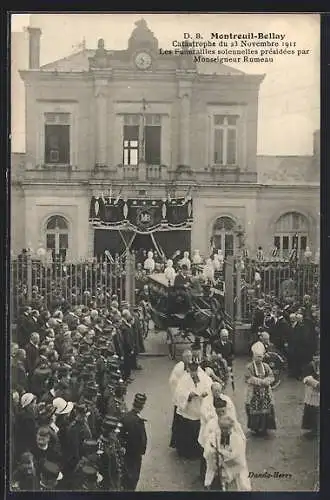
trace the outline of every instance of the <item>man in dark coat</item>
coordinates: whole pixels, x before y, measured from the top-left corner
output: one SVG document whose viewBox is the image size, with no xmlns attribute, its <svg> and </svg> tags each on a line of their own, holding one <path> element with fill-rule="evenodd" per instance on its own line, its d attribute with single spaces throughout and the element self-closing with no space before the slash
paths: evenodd
<svg viewBox="0 0 330 500">
<path fill-rule="evenodd" d="M 217 354 L 221 354 L 222 356 L 226 361 L 229 368 L 232 368 L 234 357 L 234 350 L 233 345 L 229 338 L 229 333 L 227 329 L 223 328 L 220 332 L 220 340 L 215 341 L 213 345 L 213 349 Z"/>
<path fill-rule="evenodd" d="M 303 369 L 306 364 L 305 359 L 306 355 L 305 330 L 303 322 L 303 316 L 297 313 L 292 315 L 292 321 L 288 344 L 288 366 L 289 376 L 293 377 L 299 380 L 301 380 L 303 376 Z"/>
<path fill-rule="evenodd" d="M 135 491 L 140 477 L 142 458 L 146 451 L 147 443 L 147 438 L 145 426 L 145 420 L 141 418 L 140 413 L 143 409 L 147 399 L 145 394 L 136 393 L 134 400 L 132 410 L 125 415 L 122 420 L 122 429 L 121 436 L 124 448 L 125 448 L 124 465 L 124 489 L 127 491 Z"/>
<path fill-rule="evenodd" d="M 16 417 L 14 433 L 15 437 L 15 451 L 16 455 L 13 460 L 18 460 L 22 453 L 29 451 L 32 449 L 36 439 L 37 428 L 36 415 L 36 396 L 31 393 L 25 393 L 21 398 L 21 407 Z"/>
<path fill-rule="evenodd" d="M 131 316 L 129 310 L 123 310 L 122 314 L 123 318 L 122 319 L 121 330 L 123 342 L 124 359 L 123 368 L 123 374 L 124 380 L 130 382 L 133 380 L 131 376 L 131 372 L 133 367 L 134 359 L 134 341 L 133 336 L 132 325 L 130 324 Z"/>
<path fill-rule="evenodd" d="M 131 316 L 130 324 L 132 329 L 134 345 L 134 353 L 132 361 L 132 370 L 141 370 L 142 366 L 138 364 L 137 359 L 138 354 L 145 352 L 145 349 L 143 339 L 143 331 L 141 322 L 137 314 L 133 313 Z"/>
<path fill-rule="evenodd" d="M 39 362 L 39 348 L 40 338 L 38 333 L 34 332 L 33 332 L 30 337 L 30 342 L 26 345 L 25 349 L 26 353 L 26 366 L 28 373 L 29 377 L 31 377 L 36 367 L 38 366 Z"/>
<path fill-rule="evenodd" d="M 286 347 L 290 333 L 290 329 L 289 325 L 285 319 L 282 310 L 277 310 L 274 321 L 269 330 L 271 341 L 277 349 L 284 353 Z"/>
<path fill-rule="evenodd" d="M 171 309 L 179 313 L 183 312 L 185 313 L 191 310 L 192 306 L 192 302 L 191 295 L 189 289 L 191 283 L 190 279 L 188 275 L 188 267 L 183 264 L 180 269 L 178 274 L 176 276 L 174 282 L 174 286 L 176 297 L 177 306 L 172 304 L 171 305 Z"/>
<path fill-rule="evenodd" d="M 264 326 L 265 314 L 264 301 L 263 299 L 259 299 L 255 310 L 253 315 L 251 327 L 251 336 L 250 343 L 251 345 L 258 340 L 258 336 L 259 328 Z"/>
<path fill-rule="evenodd" d="M 72 475 L 79 462 L 83 455 L 83 444 L 85 440 L 92 439 L 92 435 L 87 423 L 87 409 L 85 405 L 75 405 L 75 417 L 73 421 L 69 426 L 67 430 L 66 437 L 67 443 L 64 452 L 64 462 L 63 473 L 65 484 L 69 489 L 71 487 Z"/>
<path fill-rule="evenodd" d="M 24 307 L 22 315 L 19 318 L 17 327 L 18 331 L 18 342 L 20 347 L 24 348 L 29 341 L 31 333 L 35 330 L 35 325 L 34 321 L 31 317 L 31 307 L 27 306 Z"/>
<path fill-rule="evenodd" d="M 28 387 L 28 382 L 25 364 L 26 362 L 26 353 L 24 349 L 18 349 L 15 357 L 12 362 L 11 370 L 12 380 L 12 389 L 17 391 L 20 394 L 27 391 Z"/>
</svg>

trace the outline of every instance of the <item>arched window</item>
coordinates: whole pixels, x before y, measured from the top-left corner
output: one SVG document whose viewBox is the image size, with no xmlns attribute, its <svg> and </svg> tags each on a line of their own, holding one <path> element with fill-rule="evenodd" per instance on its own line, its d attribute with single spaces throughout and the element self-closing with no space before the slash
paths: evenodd
<svg viewBox="0 0 330 500">
<path fill-rule="evenodd" d="M 216 250 L 221 249 L 225 256 L 233 255 L 235 251 L 235 232 L 234 234 L 235 221 L 229 217 L 225 216 L 223 217 L 219 217 L 215 222 L 213 226 L 212 236 L 213 246 Z"/>
<path fill-rule="evenodd" d="M 64 261 L 68 247 L 69 226 L 67 221 L 64 217 L 56 215 L 49 218 L 46 225 L 46 246 L 47 250 L 52 250 L 53 257 L 60 256 Z"/>
<path fill-rule="evenodd" d="M 280 217 L 275 224 L 274 239 L 274 246 L 279 250 L 281 258 L 288 258 L 292 249 L 296 248 L 299 257 L 306 249 L 309 244 L 308 242 L 309 226 L 307 218 L 303 215 L 297 212 L 289 212 Z"/>
</svg>

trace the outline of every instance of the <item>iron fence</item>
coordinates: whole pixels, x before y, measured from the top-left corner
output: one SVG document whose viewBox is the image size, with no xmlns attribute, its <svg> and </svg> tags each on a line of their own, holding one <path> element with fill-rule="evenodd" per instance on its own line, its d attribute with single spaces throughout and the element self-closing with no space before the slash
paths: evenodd
<svg viewBox="0 0 330 500">
<path fill-rule="evenodd" d="M 135 259 L 133 254 L 127 254 L 124 259 L 117 259 L 113 262 L 94 259 L 72 263 L 59 261 L 47 264 L 39 260 L 34 260 L 28 253 L 25 256 L 11 261 L 10 266 L 11 292 L 11 318 L 14 323 L 21 308 L 25 305 L 30 305 L 35 308 L 44 306 L 52 310 L 56 308 L 64 301 L 73 306 L 80 304 L 86 305 L 93 302 L 98 306 L 109 307 L 112 294 L 117 295 L 120 303 L 127 302 L 134 307 L 135 273 Z"/>
<path fill-rule="evenodd" d="M 252 316 L 258 299 L 263 298 L 269 303 L 292 301 L 301 303 L 303 298 L 306 294 L 310 295 L 314 304 L 319 304 L 319 265 L 311 262 L 291 264 L 287 262 L 258 262 L 247 259 L 243 261 L 238 258 L 227 259 L 225 264 L 226 286 L 227 302 L 231 308 L 234 319 L 239 322 L 251 322 Z"/>
</svg>

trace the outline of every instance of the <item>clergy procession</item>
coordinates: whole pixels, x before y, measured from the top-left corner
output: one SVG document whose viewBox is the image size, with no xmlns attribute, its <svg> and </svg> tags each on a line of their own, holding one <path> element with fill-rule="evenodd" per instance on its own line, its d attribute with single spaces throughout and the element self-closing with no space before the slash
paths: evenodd
<svg viewBox="0 0 330 500">
<path fill-rule="evenodd" d="M 225 290 L 223 276 L 225 259 L 220 249 L 205 259 L 195 250 L 191 259 L 188 251 L 174 253 L 171 259 L 161 260 L 150 249 L 136 256 L 135 285 L 135 306 L 121 299 L 114 289 L 95 279 L 91 287 L 78 293 L 76 286 L 69 295 L 58 283 L 52 301 L 42 288 L 35 287 L 31 302 L 23 292 L 24 282 L 20 283 L 19 312 L 11 344 L 11 423 L 10 428 L 11 488 L 17 491 L 137 491 L 146 453 L 152 457 L 154 428 L 157 423 L 147 419 L 148 407 L 156 408 L 160 400 L 150 398 L 147 385 L 140 385 L 149 338 L 158 338 L 163 325 L 178 325 L 183 341 L 182 359 L 171 368 L 171 361 L 165 358 L 171 372 L 169 378 L 161 381 L 158 398 L 162 398 L 162 392 L 168 392 L 173 405 L 171 409 L 172 422 L 161 432 L 168 433 L 168 443 L 162 453 L 174 450 L 179 460 L 199 463 L 199 485 L 206 490 L 229 491 L 248 491 L 253 490 L 247 452 L 247 438 L 251 448 L 271 434 L 277 435 L 278 423 L 274 394 L 277 381 L 275 355 L 286 360 L 289 377 L 305 387 L 304 405 L 300 421 L 296 423 L 296 434 L 306 433 L 312 439 L 318 436 L 320 391 L 319 364 L 319 309 L 308 294 L 300 300 L 278 300 L 270 304 L 260 294 L 252 315 L 249 336 L 249 355 L 245 361 L 244 394 L 237 389 L 237 355 L 235 351 L 235 325 L 225 310 Z M 239 421 L 235 403 L 238 398 L 244 399 L 246 420 Z M 155 372 L 145 374 L 149 379 L 153 378 L 161 361 L 155 360 Z M 166 297 L 166 308 L 160 305 Z"/>
</svg>

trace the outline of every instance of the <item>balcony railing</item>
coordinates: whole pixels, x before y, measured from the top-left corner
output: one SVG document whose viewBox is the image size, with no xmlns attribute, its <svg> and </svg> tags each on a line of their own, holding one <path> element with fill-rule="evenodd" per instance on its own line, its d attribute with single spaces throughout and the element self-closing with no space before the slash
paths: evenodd
<svg viewBox="0 0 330 500">
<path fill-rule="evenodd" d="M 257 183 L 257 172 L 243 171 L 237 168 L 215 167 L 201 167 L 197 170 L 186 168 L 177 168 L 164 165 L 151 165 L 141 164 L 137 166 L 126 166 L 122 165 L 112 166 L 96 166 L 89 170 L 82 170 L 69 166 L 67 168 L 47 167 L 40 166 L 32 168 L 26 168 L 24 162 L 12 164 L 11 173 L 12 182 L 34 183 L 45 182 L 55 183 L 76 182 L 103 181 L 120 182 L 124 181 L 129 182 L 133 181 L 154 183 L 179 181 L 186 182 L 209 183 Z"/>
</svg>

